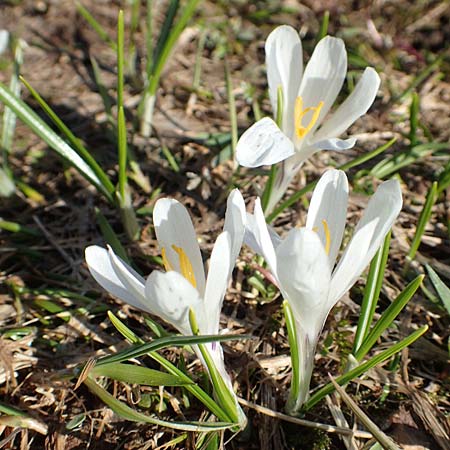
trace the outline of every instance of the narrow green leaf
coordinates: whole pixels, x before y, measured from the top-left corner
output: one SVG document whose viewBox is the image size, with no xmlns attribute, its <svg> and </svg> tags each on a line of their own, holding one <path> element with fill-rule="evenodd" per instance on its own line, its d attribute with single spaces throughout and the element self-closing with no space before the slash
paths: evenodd
<svg viewBox="0 0 450 450">
<path fill-rule="evenodd" d="M 111 99 L 105 86 L 102 78 L 100 69 L 98 64 L 95 58 L 90 54 L 90 60 L 95 82 L 99 93 L 102 99 L 103 104 L 108 121 L 111 125 L 115 125 L 113 121 L 112 110 L 112 106 Z"/>
<path fill-rule="evenodd" d="M 427 224 L 430 218 L 432 213 L 432 209 L 438 197 L 437 192 L 438 184 L 435 180 L 432 185 L 428 192 L 424 206 L 420 214 L 414 237 L 411 246 L 410 250 L 407 256 L 409 260 L 413 260 L 417 251 L 419 247 Z"/>
<path fill-rule="evenodd" d="M 184 431 L 198 432 L 201 431 L 205 432 L 212 431 L 223 430 L 229 428 L 235 424 L 219 422 L 215 423 L 201 422 L 184 422 L 166 421 L 139 412 L 133 409 L 124 403 L 115 398 L 88 376 L 84 381 L 84 383 L 92 393 L 98 397 L 117 414 L 127 420 L 137 422 L 150 423 L 156 425 Z"/>
<path fill-rule="evenodd" d="M 412 98 L 410 109 L 410 130 L 409 134 L 410 144 L 412 148 L 418 143 L 417 136 L 417 132 L 419 121 L 418 117 L 419 115 L 419 97 L 417 93 L 413 91 Z"/>
<path fill-rule="evenodd" d="M 430 265 L 426 264 L 425 266 L 431 281 L 438 295 L 446 309 L 450 316 L 450 288 L 445 284 L 434 270 Z"/>
<path fill-rule="evenodd" d="M 41 233 L 35 229 L 24 226 L 16 222 L 8 221 L 7 221 L 0 219 L 0 229 L 8 231 L 14 233 L 21 233 L 37 237 L 41 236 Z"/>
<path fill-rule="evenodd" d="M 119 108 L 122 107 L 123 109 L 123 101 L 124 79 L 124 17 L 123 10 L 119 10 L 117 26 L 117 104 Z"/>
<path fill-rule="evenodd" d="M 225 71 L 225 75 L 226 87 L 229 109 L 229 113 L 231 128 L 231 141 L 232 159 L 234 159 L 235 152 L 237 144 L 238 138 L 237 116 L 235 100 L 232 83 L 229 65 L 227 60 L 225 57 L 225 66 L 224 64 Z"/>
<path fill-rule="evenodd" d="M 178 164 L 178 163 L 168 147 L 164 144 L 161 145 L 161 150 L 163 154 L 167 160 L 170 166 L 174 172 L 178 173 L 180 172 L 180 168 Z"/>
<path fill-rule="evenodd" d="M 335 379 L 338 384 L 342 386 L 358 376 L 360 376 L 373 367 L 381 363 L 414 342 L 428 330 L 428 326 L 426 325 L 411 333 L 408 337 L 397 343 L 365 362 Z M 334 386 L 330 383 L 329 383 L 314 393 L 304 405 L 303 410 L 306 411 L 310 409 L 323 399 L 327 395 L 334 391 Z"/>
<path fill-rule="evenodd" d="M 299 353 L 296 328 L 295 323 L 295 319 L 291 308 L 287 300 L 283 300 L 283 311 L 286 323 L 288 334 L 288 340 L 290 349 L 292 373 L 291 387 L 290 388 L 289 398 L 294 400 L 299 397 L 300 387 L 300 376 L 299 369 L 300 365 L 299 358 L 302 357 Z"/>
<path fill-rule="evenodd" d="M 181 33 L 194 13 L 197 6 L 200 0 L 188 0 L 183 9 L 182 15 L 175 25 L 175 26 L 171 28 L 171 32 L 166 40 L 157 60 L 154 61 L 154 67 L 152 71 L 152 75 L 150 79 L 147 91 L 151 97 L 155 95 L 159 84 L 159 80 L 167 59 L 171 52 Z"/>
<path fill-rule="evenodd" d="M 176 15 L 179 8 L 179 0 L 170 0 L 161 29 L 159 35 L 153 54 L 153 58 L 152 59 L 154 64 L 152 72 L 161 57 L 163 49 L 166 44 L 171 32 Z"/>
<path fill-rule="evenodd" d="M 119 182 L 118 192 L 120 200 L 124 201 L 126 197 L 127 177 L 126 171 L 127 165 L 127 142 L 126 129 L 125 116 L 123 106 L 119 106 L 118 115 L 118 148 Z"/>
<path fill-rule="evenodd" d="M 389 306 L 383 313 L 381 317 L 370 331 L 355 354 L 355 356 L 358 361 L 362 360 L 365 356 L 375 344 L 382 334 L 392 323 L 415 293 L 424 279 L 424 275 L 420 275 L 412 281 L 405 288 Z"/>
<path fill-rule="evenodd" d="M 234 395 L 229 389 L 227 385 L 226 385 L 222 376 L 218 371 L 214 362 L 208 350 L 204 345 L 200 344 L 198 347 L 202 355 L 209 373 L 216 397 L 219 404 L 227 415 L 229 421 L 234 422 L 236 425 L 239 421 L 238 408 Z M 198 336 L 199 331 L 194 312 L 191 308 L 189 314 L 189 318 L 192 331 L 194 335 Z"/>
<path fill-rule="evenodd" d="M 392 103 L 395 103 L 401 100 L 417 87 L 420 84 L 435 70 L 439 67 L 443 60 L 445 56 L 445 51 L 440 56 L 436 58 L 433 62 L 420 73 L 416 76 L 407 88 L 401 93 L 392 99 Z"/>
<path fill-rule="evenodd" d="M 450 186 L 450 161 L 449 161 L 442 172 L 441 173 L 438 180 L 438 195 Z"/>
<path fill-rule="evenodd" d="M 200 401 L 220 420 L 225 421 L 229 420 L 227 415 L 217 403 L 217 402 L 210 397 L 207 393 L 196 384 L 189 384 L 191 380 L 186 374 L 162 356 L 153 350 L 147 354 L 156 361 L 169 373 L 178 377 L 186 383 L 185 389 L 193 395 Z M 112 313 L 108 311 L 108 316 L 114 325 L 123 336 L 132 343 L 141 345 L 145 342 L 135 334 Z"/>
<path fill-rule="evenodd" d="M 330 14 L 328 10 L 327 9 L 324 13 L 322 20 L 321 25 L 317 39 L 317 43 L 318 42 L 325 37 L 328 33 L 329 20 Z"/>
<path fill-rule="evenodd" d="M 128 257 L 125 249 L 122 245 L 117 235 L 101 211 L 97 208 L 95 208 L 95 213 L 97 222 L 99 226 L 103 236 L 105 240 L 111 247 L 116 255 L 118 255 L 121 259 L 131 265 L 131 263 Z"/>
<path fill-rule="evenodd" d="M 378 251 L 371 263 L 367 279 L 362 302 L 361 309 L 352 352 L 355 355 L 359 349 L 363 341 L 366 337 L 369 331 L 377 305 L 384 277 L 384 273 L 389 252 L 391 233 L 389 232 L 386 237 L 383 245 Z"/>
<path fill-rule="evenodd" d="M 135 345 L 118 353 L 111 355 L 102 357 L 98 360 L 97 365 L 101 365 L 116 362 L 122 362 L 133 358 L 137 358 L 151 352 L 154 352 L 163 348 L 171 346 L 179 346 L 203 344 L 213 342 L 222 342 L 232 340 L 240 340 L 248 338 L 248 336 L 240 335 L 213 335 L 183 336 L 177 335 L 173 336 L 163 337 L 146 343 Z"/>
<path fill-rule="evenodd" d="M 431 143 L 419 144 L 405 151 L 397 153 L 375 165 L 370 171 L 370 175 L 374 176 L 380 179 L 387 178 L 401 169 L 411 164 L 415 163 L 439 150 L 446 150 L 450 148 L 450 144 L 446 143 L 435 143 Z"/>
<path fill-rule="evenodd" d="M 181 380 L 179 377 L 156 370 L 145 367 L 130 364 L 116 363 L 112 363 L 110 364 L 104 364 L 99 366 L 95 366 L 89 373 L 92 377 L 104 376 L 119 381 L 132 384 L 136 384 L 150 386 L 183 386 L 187 384 L 191 384 L 194 382 L 186 383 L 186 380 Z"/>
<path fill-rule="evenodd" d="M 364 412 L 350 396 L 346 392 L 343 388 L 341 388 L 337 382 L 331 377 L 331 382 L 336 390 L 343 400 L 352 411 L 359 420 L 364 426 L 375 438 L 378 442 L 382 445 L 383 449 L 390 450 L 401 450 L 390 437 L 385 434 Z"/>
<path fill-rule="evenodd" d="M 154 63 L 153 58 L 153 13 L 152 15 L 153 9 L 153 0 L 146 0 L 146 27 L 145 31 L 146 53 L 146 71 L 147 79 L 149 79 L 151 74 L 152 68 Z"/>
<path fill-rule="evenodd" d="M 15 97 L 0 83 L 0 100 L 13 109 L 21 120 L 27 125 L 43 140 L 61 156 L 73 166 L 89 181 L 113 203 L 112 192 L 114 192 L 114 187 L 106 174 L 101 168 L 89 152 L 73 134 L 44 100 L 22 76 L 21 80 L 48 116 L 52 121 L 64 135 L 72 146 L 70 146 L 62 139 L 33 111 L 22 100 Z"/>
<path fill-rule="evenodd" d="M 107 31 L 103 27 L 90 13 L 81 3 L 77 2 L 76 5 L 78 11 L 82 16 L 89 24 L 98 35 L 102 41 L 103 41 L 108 45 L 115 51 L 116 49 L 116 44 Z"/>
</svg>

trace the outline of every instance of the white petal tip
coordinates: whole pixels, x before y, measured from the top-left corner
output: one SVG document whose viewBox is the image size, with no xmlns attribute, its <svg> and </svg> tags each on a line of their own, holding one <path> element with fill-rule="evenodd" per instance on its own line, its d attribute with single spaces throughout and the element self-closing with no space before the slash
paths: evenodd
<svg viewBox="0 0 450 450">
<path fill-rule="evenodd" d="M 236 159 L 240 165 L 251 168 L 274 164 L 284 160 L 295 154 L 295 150 L 294 145 L 291 140 L 287 138 L 272 119 L 266 117 L 257 122 L 247 130 L 243 134 L 238 142 L 236 150 Z"/>
</svg>

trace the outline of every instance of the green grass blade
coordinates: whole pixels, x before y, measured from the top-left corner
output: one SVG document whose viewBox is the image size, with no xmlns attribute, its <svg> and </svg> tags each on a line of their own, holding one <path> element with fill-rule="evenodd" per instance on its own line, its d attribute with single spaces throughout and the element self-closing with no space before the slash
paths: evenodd
<svg viewBox="0 0 450 450">
<path fill-rule="evenodd" d="M 436 60 L 427 67 L 420 73 L 419 73 L 406 89 L 400 94 L 396 96 L 392 99 L 392 103 L 395 103 L 401 100 L 417 87 L 420 84 L 435 70 L 440 66 L 445 56 L 445 51 L 440 56 L 436 58 Z"/>
<path fill-rule="evenodd" d="M 445 284 L 434 270 L 430 265 L 426 264 L 425 266 L 431 281 L 438 295 L 446 309 L 450 316 L 450 288 Z"/>
<path fill-rule="evenodd" d="M 117 30 L 117 88 L 117 102 L 118 108 L 123 107 L 123 101 L 124 79 L 124 17 L 123 10 L 120 10 L 118 15 Z"/>
<path fill-rule="evenodd" d="M 225 76 L 227 96 L 229 108 L 229 113 L 231 129 L 231 149 L 232 153 L 231 155 L 231 159 L 234 160 L 235 153 L 238 139 L 238 135 L 237 116 L 235 100 L 232 83 L 228 61 L 226 58 L 224 67 L 225 69 Z"/>
<path fill-rule="evenodd" d="M 151 95 L 155 95 L 159 82 L 162 71 L 171 52 L 181 33 L 193 15 L 200 0 L 189 0 L 184 7 L 182 15 L 171 31 L 166 40 L 157 60 L 154 61 L 154 67 L 152 71 L 152 75 L 148 87 L 147 92 Z"/>
<path fill-rule="evenodd" d="M 111 247 L 116 255 L 129 264 L 131 263 L 128 257 L 125 249 L 122 245 L 119 239 L 111 226 L 101 211 L 97 208 L 95 208 L 95 213 L 97 221 L 103 236 L 105 240 Z"/>
<path fill-rule="evenodd" d="M 154 65 L 148 75 L 151 75 L 159 60 L 163 51 L 165 45 L 168 39 L 173 28 L 173 24 L 180 5 L 179 4 L 179 0 L 170 0 L 161 29 L 159 35 L 153 54 L 153 61 Z"/>
<path fill-rule="evenodd" d="M 150 423 L 156 425 L 184 431 L 198 432 L 201 431 L 205 432 L 221 430 L 229 428 L 235 424 L 227 423 L 187 422 L 165 421 L 139 412 L 133 409 L 124 403 L 118 400 L 101 387 L 92 379 L 88 376 L 83 382 L 93 394 L 97 396 L 117 414 L 127 420 L 137 422 Z"/>
<path fill-rule="evenodd" d="M 414 237 L 407 258 L 411 261 L 413 260 L 420 245 L 427 224 L 430 218 L 432 213 L 432 209 L 438 197 L 437 192 L 438 184 L 435 180 L 432 185 L 428 192 L 424 206 L 420 214 Z"/>
<path fill-rule="evenodd" d="M 116 44 L 107 31 L 103 27 L 90 13 L 81 3 L 77 2 L 76 5 L 79 13 L 89 24 L 98 35 L 102 41 L 104 41 L 108 45 L 115 51 L 116 49 Z"/>
<path fill-rule="evenodd" d="M 438 195 L 450 186 L 450 161 L 449 161 L 442 172 L 441 173 L 438 180 Z"/>
<path fill-rule="evenodd" d="M 238 335 L 211 335 L 185 336 L 177 335 L 173 336 L 163 337 L 149 342 L 133 346 L 113 355 L 102 357 L 98 360 L 97 365 L 101 365 L 106 364 L 126 361 L 133 358 L 137 358 L 146 354 L 152 352 L 171 346 L 180 346 L 202 344 L 213 342 L 222 342 L 232 340 L 241 340 L 249 337 L 248 336 Z"/>
<path fill-rule="evenodd" d="M 404 348 L 410 345 L 414 342 L 428 330 L 428 326 L 425 325 L 412 333 L 406 338 L 363 363 L 346 373 L 336 378 L 335 381 L 340 385 L 346 384 L 353 379 L 365 373 L 365 372 L 386 360 Z M 328 395 L 334 391 L 334 386 L 330 383 L 329 383 L 314 393 L 305 404 L 303 409 L 306 411 L 310 409 L 322 400 L 327 395 Z"/>
<path fill-rule="evenodd" d="M 112 204 L 114 202 L 112 194 L 114 187 L 107 176 L 87 151 L 83 155 L 84 159 L 70 146 L 60 137 L 23 101 L 15 96 L 7 87 L 0 83 L 0 101 L 13 110 L 19 119 L 23 121 L 30 129 L 71 165 L 75 167 L 80 173 L 84 177 L 98 189 Z M 58 119 L 59 123 L 63 122 Z"/>
<path fill-rule="evenodd" d="M 183 386 L 187 384 L 191 384 L 194 382 L 187 383 L 176 376 L 163 372 L 145 367 L 131 364 L 115 363 L 98 366 L 94 366 L 94 368 L 89 371 L 89 374 L 95 377 L 102 376 L 130 384 L 137 384 L 147 386 Z"/>
<path fill-rule="evenodd" d="M 330 15 L 329 11 L 327 9 L 324 13 L 322 20 L 321 25 L 318 36 L 317 37 L 317 42 L 318 42 L 328 34 L 329 19 Z"/>
<path fill-rule="evenodd" d="M 419 97 L 417 93 L 413 91 L 412 98 L 410 109 L 410 127 L 409 138 L 411 147 L 414 147 L 418 142 L 417 135 L 417 131 L 419 123 L 419 118 L 418 120 L 420 106 L 419 101 Z"/>
<path fill-rule="evenodd" d="M 283 202 L 266 218 L 267 223 L 271 223 L 275 218 L 285 210 L 297 202 L 304 195 L 313 189 L 317 183 L 317 181 L 313 181 L 315 182 L 310 183 Z M 395 143 L 396 139 L 394 138 L 385 144 L 377 148 L 372 151 L 358 157 L 349 162 L 337 167 L 339 169 L 345 171 L 362 164 L 368 161 L 387 150 L 389 148 Z"/>
<path fill-rule="evenodd" d="M 331 378 L 331 382 L 338 393 L 346 404 L 352 411 L 362 424 L 375 438 L 381 445 L 383 449 L 388 450 L 401 450 L 390 437 L 385 434 L 364 412 L 358 405 L 346 392 L 343 388 L 339 386 L 333 378 Z"/>
<path fill-rule="evenodd" d="M 389 232 L 386 237 L 383 244 L 380 248 L 370 264 L 370 266 L 363 297 L 352 353 L 355 355 L 358 351 L 363 341 L 369 332 L 373 317 L 376 308 L 384 277 L 384 273 L 389 252 L 391 233 Z"/>
<path fill-rule="evenodd" d="M 439 150 L 446 150 L 450 148 L 450 143 L 435 143 L 431 143 L 419 144 L 405 151 L 397 153 L 375 165 L 370 171 L 370 175 L 374 176 L 380 179 L 383 179 L 390 176 L 401 169 L 411 164 L 418 162 L 419 160 L 429 156 Z"/>
<path fill-rule="evenodd" d="M 152 69 L 154 63 L 153 58 L 153 0 L 146 0 L 146 27 L 145 32 L 146 54 L 146 68 L 147 80 L 150 77 Z"/>
<path fill-rule="evenodd" d="M 196 384 L 189 384 L 192 380 L 182 371 L 158 353 L 153 351 L 148 353 L 148 355 L 160 364 L 169 373 L 178 377 L 186 383 L 185 389 L 187 390 L 206 406 L 219 420 L 228 421 L 228 416 L 207 393 Z M 118 331 L 130 342 L 134 344 L 144 344 L 144 341 L 135 334 L 112 313 L 108 311 L 108 315 L 111 321 Z"/>
<path fill-rule="evenodd" d="M 167 160 L 170 166 L 174 172 L 178 173 L 180 172 L 180 168 L 178 163 L 176 159 L 167 146 L 168 145 L 162 144 L 161 146 L 161 150 L 164 156 Z"/>
<path fill-rule="evenodd" d="M 357 166 L 369 161 L 387 150 L 396 142 L 397 138 L 394 137 L 389 141 L 381 146 L 356 158 L 355 158 L 337 168 L 341 170 L 346 171 Z"/>
<path fill-rule="evenodd" d="M 95 58 L 90 54 L 90 60 L 95 82 L 99 93 L 102 99 L 103 104 L 108 120 L 109 124 L 115 125 L 113 120 L 112 111 L 112 106 L 111 99 L 105 86 L 103 82 L 100 69 L 98 64 Z"/>
<path fill-rule="evenodd" d="M 119 168 L 118 181 L 118 193 L 122 201 L 126 198 L 127 181 L 127 175 L 126 171 L 127 167 L 127 142 L 126 127 L 125 116 L 123 106 L 119 106 L 118 113 L 118 164 Z"/>
<path fill-rule="evenodd" d="M 21 80 L 46 114 L 63 134 L 71 145 L 89 166 L 101 182 L 105 189 L 110 193 L 114 192 L 114 187 L 109 178 L 90 153 L 82 144 L 81 142 L 59 118 L 55 112 L 50 107 L 40 95 L 22 76 Z"/>
<path fill-rule="evenodd" d="M 405 288 L 389 306 L 383 313 L 381 317 L 370 331 L 355 354 L 356 359 L 360 362 L 375 344 L 382 334 L 392 323 L 398 315 L 403 309 L 415 293 L 423 281 L 424 275 L 420 275 L 412 281 Z"/>
<path fill-rule="evenodd" d="M 288 339 L 290 350 L 292 373 L 292 377 L 290 389 L 289 398 L 294 400 L 298 398 L 300 390 L 300 374 L 298 370 L 300 366 L 299 358 L 303 356 L 299 354 L 299 352 L 296 328 L 295 323 L 295 319 L 291 308 L 288 302 L 285 299 L 283 302 L 283 311 L 286 323 L 286 327 L 288 332 Z"/>
</svg>

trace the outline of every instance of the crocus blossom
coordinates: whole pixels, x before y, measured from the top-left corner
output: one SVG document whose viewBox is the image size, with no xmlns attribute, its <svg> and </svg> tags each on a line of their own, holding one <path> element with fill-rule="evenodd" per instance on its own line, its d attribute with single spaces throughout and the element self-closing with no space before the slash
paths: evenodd
<svg viewBox="0 0 450 450">
<path fill-rule="evenodd" d="M 348 194 L 348 183 L 344 172 L 332 169 L 326 172 L 319 181 L 313 193 L 305 227 L 291 229 L 285 238 L 281 239 L 266 223 L 259 199 L 255 200 L 254 215 L 247 214 L 246 236 L 244 241 L 265 258 L 283 296 L 290 306 L 294 317 L 300 365 L 298 371 L 300 379 L 298 395 L 288 400 L 288 410 L 292 413 L 296 413 L 308 397 L 309 388 L 314 362 L 314 355 L 320 332 L 331 309 L 336 303 L 352 286 L 378 250 L 401 209 L 402 199 L 400 187 L 397 180 L 390 180 L 381 184 L 371 199 L 338 263 L 336 262 L 345 229 Z"/>
<path fill-rule="evenodd" d="M 92 275 L 99 284 L 113 295 L 132 306 L 160 317 L 185 335 L 191 335 L 190 310 L 194 313 L 200 334 L 218 334 L 221 307 L 244 236 L 246 214 L 244 201 L 239 191 L 235 190 L 229 195 L 223 232 L 218 236 L 212 251 L 207 279 L 193 224 L 185 207 L 176 200 L 164 198 L 156 202 L 153 214 L 153 221 L 166 272 L 154 270 L 146 280 L 123 261 L 109 247 L 108 250 L 98 246 L 91 246 L 86 249 L 86 261 Z M 222 348 L 218 342 L 208 344 L 204 344 L 213 360 L 217 370 L 231 393 L 233 392 L 230 378 L 225 369 Z M 236 400 L 236 411 L 241 427 L 247 421 Z M 202 361 L 205 362 L 197 346 L 196 351 Z"/>
<path fill-rule="evenodd" d="M 269 95 L 275 118 L 277 115 L 279 88 L 282 94 L 282 109 L 280 129 L 272 119 L 266 117 L 257 122 L 243 134 L 237 144 L 236 157 L 240 165 L 247 167 L 257 167 L 281 162 L 266 212 L 270 211 L 281 198 L 290 182 L 305 160 L 319 150 L 345 150 L 354 146 L 356 139 L 351 137 L 344 140 L 337 138 L 344 132 L 361 116 L 366 113 L 374 100 L 380 84 L 379 76 L 373 68 L 366 68 L 361 78 L 350 95 L 328 118 L 327 116 L 343 85 L 347 71 L 347 57 L 344 43 L 341 39 L 328 36 L 319 41 L 304 71 L 303 66 L 302 44 L 298 34 L 292 27 L 284 25 L 276 28 L 267 38 L 265 46 Z"/>
</svg>

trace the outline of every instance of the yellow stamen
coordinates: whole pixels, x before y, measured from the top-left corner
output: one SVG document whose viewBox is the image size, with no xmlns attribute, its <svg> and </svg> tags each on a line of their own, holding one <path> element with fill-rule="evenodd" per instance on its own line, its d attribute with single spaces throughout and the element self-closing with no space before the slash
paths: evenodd
<svg viewBox="0 0 450 450">
<path fill-rule="evenodd" d="M 317 106 L 313 107 L 308 107 L 303 110 L 303 100 L 301 96 L 297 96 L 295 103 L 294 116 L 294 120 L 296 135 L 300 138 L 304 138 L 306 135 L 313 127 L 319 118 L 320 112 L 325 102 L 320 101 Z M 305 115 L 312 110 L 313 114 L 307 126 L 306 127 L 302 125 L 302 120 Z"/>
<path fill-rule="evenodd" d="M 323 229 L 324 227 L 325 239 L 325 251 L 327 255 L 329 255 L 331 243 L 331 240 L 329 227 L 327 222 L 324 218 L 322 221 Z"/>
<path fill-rule="evenodd" d="M 169 261 L 167 257 L 166 250 L 167 249 L 163 248 L 161 250 L 161 254 L 163 262 L 164 267 L 166 271 L 172 271 L 173 269 L 173 268 Z"/>
<path fill-rule="evenodd" d="M 191 263 L 188 257 L 182 248 L 172 245 L 172 249 L 178 254 L 181 274 L 191 283 L 194 288 L 197 286 L 194 271 Z"/>
</svg>

